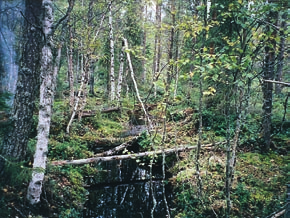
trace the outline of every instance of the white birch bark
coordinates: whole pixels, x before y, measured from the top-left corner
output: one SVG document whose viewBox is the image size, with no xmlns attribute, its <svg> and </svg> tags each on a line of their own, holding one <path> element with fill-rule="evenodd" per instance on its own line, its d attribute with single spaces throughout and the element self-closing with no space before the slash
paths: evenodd
<svg viewBox="0 0 290 218">
<path fill-rule="evenodd" d="M 56 79 L 58 71 L 58 67 L 60 62 L 62 43 L 59 45 L 58 52 L 57 56 L 55 60 L 55 66 L 53 66 L 53 58 L 52 49 L 53 45 L 52 40 L 53 33 L 61 21 L 65 19 L 67 15 L 69 15 L 72 9 L 74 4 L 74 0 L 69 0 L 69 7 L 66 15 L 61 19 L 59 21 L 56 26 L 53 23 L 54 18 L 53 9 L 53 0 L 42 0 L 42 9 L 43 13 L 42 18 L 42 30 L 45 38 L 44 45 L 42 49 L 41 66 L 41 82 L 40 91 L 39 114 L 39 118 L 37 130 L 37 140 L 36 149 L 34 157 L 33 169 L 32 174 L 32 178 L 27 191 L 27 199 L 29 203 L 33 205 L 40 202 L 40 197 L 42 190 L 42 186 L 44 178 L 44 174 L 46 169 L 46 164 L 48 148 L 49 135 L 51 118 L 52 114 L 52 108 L 54 99 L 54 95 L 56 83 Z"/>
<path fill-rule="evenodd" d="M 124 61 L 124 48 L 123 46 L 120 54 L 120 61 L 119 74 L 118 78 L 117 91 L 117 102 L 120 102 L 121 98 L 121 93 L 122 85 L 123 77 Z"/>
<path fill-rule="evenodd" d="M 70 127 L 76 114 L 78 110 L 79 103 L 81 98 L 81 94 L 84 88 L 87 84 L 86 75 L 85 76 L 85 71 L 83 71 L 81 80 L 81 84 L 79 89 L 78 94 L 76 98 L 75 103 L 71 117 L 66 129 L 66 131 L 69 135 L 70 129 Z"/>
<path fill-rule="evenodd" d="M 110 49 L 111 58 L 110 65 L 110 96 L 112 102 L 115 98 L 115 84 L 114 67 L 114 47 L 113 30 L 113 26 L 112 9 L 112 1 L 110 1 L 109 4 L 109 31 Z"/>
<path fill-rule="evenodd" d="M 82 90 L 79 90 L 79 92 L 78 96 L 81 96 L 80 103 L 79 101 L 78 115 L 78 119 L 80 122 L 82 115 L 82 113 L 85 107 L 87 98 L 88 90 L 87 92 L 87 87 L 89 80 L 89 73 L 90 65 L 91 61 L 90 54 L 86 54 L 88 55 L 84 56 L 84 66 L 82 78 L 83 83 Z M 82 94 L 84 95 L 81 95 Z"/>
<path fill-rule="evenodd" d="M 148 122 L 149 129 L 152 130 L 153 128 L 152 122 L 151 121 L 146 110 L 139 94 L 138 87 L 136 81 L 134 77 L 134 73 L 132 64 L 130 56 L 130 54 L 126 51 L 127 55 L 127 58 L 129 66 L 131 72 L 131 76 L 134 86 L 136 93 L 137 98 L 141 105 L 145 116 Z M 128 49 L 128 43 L 126 38 L 123 38 L 123 39 L 125 46 L 125 50 L 129 50 Z"/>
<path fill-rule="evenodd" d="M 69 99 L 70 111 L 72 110 L 74 103 L 74 81 L 73 64 L 73 41 L 72 26 L 72 22 L 70 16 L 69 19 L 69 46 L 68 67 L 68 71 L 69 89 Z"/>
<path fill-rule="evenodd" d="M 51 49 L 52 43 L 49 41 L 51 37 L 53 24 L 53 5 L 52 0 L 43 0 L 42 8 L 43 12 L 43 19 L 42 23 L 43 27 L 43 32 L 46 38 L 45 46 L 42 48 L 41 71 L 41 78 L 42 80 L 40 88 L 39 118 L 38 126 L 37 131 L 38 131 L 37 138 L 36 151 L 34 157 L 33 169 L 32 178 L 28 188 L 27 198 L 32 205 L 37 203 L 40 201 L 40 197 L 42 190 L 42 186 L 46 165 L 47 153 L 48 149 L 47 147 L 49 138 L 49 133 L 52 109 L 55 81 L 52 62 L 53 61 L 52 48 Z"/>
</svg>

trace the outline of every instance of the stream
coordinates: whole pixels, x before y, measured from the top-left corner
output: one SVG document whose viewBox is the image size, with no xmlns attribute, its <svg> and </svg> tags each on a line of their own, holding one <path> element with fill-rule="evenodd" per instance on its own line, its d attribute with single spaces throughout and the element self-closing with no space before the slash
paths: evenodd
<svg viewBox="0 0 290 218">
<path fill-rule="evenodd" d="M 167 217 L 167 212 L 173 205 L 173 201 L 172 188 L 169 182 L 166 186 L 163 182 L 162 165 L 160 160 L 152 165 L 152 177 L 150 180 L 150 163 L 148 159 L 138 163 L 134 160 L 120 160 L 101 163 L 97 166 L 100 171 L 99 175 L 92 177 L 87 177 L 84 182 L 89 186 L 88 190 L 90 194 L 84 210 L 83 217 L 88 218 L 124 218 L 146 218 L 151 217 L 151 213 L 153 212 L 154 217 Z M 166 178 L 170 178 L 170 174 L 166 173 Z"/>
</svg>

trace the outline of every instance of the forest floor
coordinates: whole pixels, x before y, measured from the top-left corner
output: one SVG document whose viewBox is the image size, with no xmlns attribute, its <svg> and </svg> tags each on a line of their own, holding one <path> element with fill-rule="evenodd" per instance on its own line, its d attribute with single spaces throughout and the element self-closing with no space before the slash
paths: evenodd
<svg viewBox="0 0 290 218">
<path fill-rule="evenodd" d="M 131 148 L 127 147 L 115 154 L 120 155 L 180 147 L 192 146 L 197 145 L 197 138 L 198 124 L 196 112 L 193 108 L 177 108 L 166 115 L 166 122 L 164 122 L 161 105 L 146 105 L 155 127 L 150 136 L 146 130 L 143 114 L 139 105 L 129 109 L 110 113 L 103 113 L 95 111 L 93 116 L 88 116 L 80 121 L 76 119 L 71 128 L 70 137 L 65 133 L 66 115 L 60 109 L 64 105 L 56 103 L 54 116 L 51 128 L 51 138 L 49 148 L 49 161 L 86 159 L 93 157 L 97 154 L 113 148 L 137 137 L 137 140 Z M 235 173 L 231 194 L 232 202 L 232 211 L 233 217 L 264 217 L 276 211 L 282 210 L 286 198 L 285 187 L 287 180 L 287 148 L 290 142 L 286 137 L 275 137 L 273 141 L 273 146 L 270 152 L 266 154 L 261 154 L 261 142 L 252 138 L 241 140 L 241 144 L 238 148 Z M 202 201 L 196 196 L 197 184 L 197 179 L 195 163 L 195 150 L 179 152 L 176 158 L 166 160 L 167 170 L 172 176 L 166 180 L 174 186 L 175 200 L 174 217 L 223 217 L 225 212 L 225 175 L 226 149 L 224 144 L 225 138 L 222 133 L 210 128 L 210 118 L 205 116 L 203 138 L 203 144 L 213 144 L 202 149 L 200 158 L 201 176 L 203 187 L 203 194 Z M 0 213 L 7 217 L 33 217 L 32 214 L 53 217 L 80 217 L 81 212 L 88 195 L 84 182 L 84 177 L 99 173 L 93 164 L 78 166 L 48 166 L 42 199 L 42 204 L 35 208 L 29 208 L 25 202 L 25 195 L 28 181 L 22 181 L 21 185 L 4 186 L 0 191 L 1 201 Z M 15 181 L 22 179 L 32 171 L 25 170 L 20 174 L 15 176 Z M 25 165 L 31 167 L 31 161 Z M 32 144 L 36 142 L 32 140 Z"/>
</svg>

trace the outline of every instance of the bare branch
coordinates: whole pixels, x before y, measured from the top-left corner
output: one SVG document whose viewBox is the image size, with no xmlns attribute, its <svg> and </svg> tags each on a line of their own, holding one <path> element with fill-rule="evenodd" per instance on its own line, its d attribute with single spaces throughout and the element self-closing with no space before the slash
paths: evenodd
<svg viewBox="0 0 290 218">
<path fill-rule="evenodd" d="M 62 22 L 63 21 L 68 17 L 73 9 L 75 1 L 76 0 L 68 0 L 69 5 L 67 11 L 65 15 L 60 19 L 59 20 L 54 26 L 53 31 L 55 31 Z"/>
<path fill-rule="evenodd" d="M 285 86 L 290 87 L 290 83 L 288 82 L 283 82 L 271 80 L 262 80 L 265 82 L 273 83 L 285 85 Z"/>
</svg>

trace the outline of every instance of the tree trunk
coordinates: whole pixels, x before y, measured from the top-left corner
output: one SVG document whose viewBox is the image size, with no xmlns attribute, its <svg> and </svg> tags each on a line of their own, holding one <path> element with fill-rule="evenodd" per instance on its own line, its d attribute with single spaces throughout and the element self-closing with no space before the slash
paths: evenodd
<svg viewBox="0 0 290 218">
<path fill-rule="evenodd" d="M 42 49 L 41 72 L 41 76 L 42 80 L 40 88 L 39 117 L 37 141 L 36 150 L 34 157 L 33 169 L 32 178 L 28 188 L 27 198 L 31 204 L 35 204 L 39 202 L 42 189 L 42 184 L 46 167 L 46 162 L 48 147 L 47 149 L 52 110 L 53 98 L 56 78 L 53 78 L 53 70 L 52 63 L 53 59 L 51 43 L 53 20 L 54 17 L 53 12 L 53 4 L 51 0 L 43 0 L 43 32 L 45 35 L 47 41 Z"/>
<path fill-rule="evenodd" d="M 280 41 L 278 57 L 277 68 L 276 81 L 282 82 L 283 67 L 284 65 L 285 47 L 285 40 L 286 36 L 285 33 L 287 29 L 287 24 L 286 22 L 288 14 L 286 9 L 284 13 L 282 15 L 282 21 L 280 27 L 280 31 L 281 41 Z M 281 94 L 282 90 L 282 85 L 280 84 L 275 84 L 275 93 L 277 94 Z"/>
<path fill-rule="evenodd" d="M 226 148 L 226 157 L 227 155 L 226 164 L 226 177 L 225 186 L 226 204 L 226 218 L 228 218 L 230 217 L 231 205 L 230 195 L 231 187 L 231 180 L 230 173 L 231 167 L 230 169 L 231 157 L 231 149 L 230 140 L 231 136 L 230 131 L 231 127 L 230 126 L 230 115 L 229 111 L 230 105 L 229 93 L 230 91 L 228 87 L 226 94 L 225 114 L 226 118 L 227 126 L 226 141 L 227 139 Z"/>
<path fill-rule="evenodd" d="M 52 52 L 53 46 L 52 39 L 54 30 L 56 27 L 53 23 L 54 18 L 53 9 L 53 4 L 52 0 L 43 0 L 42 5 L 42 13 L 43 11 L 42 20 L 42 27 L 43 33 L 45 37 L 45 43 L 42 49 L 41 70 L 40 102 L 39 103 L 39 120 L 37 130 L 38 131 L 37 138 L 36 151 L 35 151 L 33 167 L 32 178 L 28 188 L 27 194 L 27 198 L 30 204 L 34 205 L 40 201 L 40 197 L 42 190 L 42 184 L 44 179 L 44 175 L 46 168 L 46 164 L 48 148 L 49 135 L 50 125 L 52 113 L 52 108 L 54 99 L 54 95 L 56 84 L 56 79 L 58 71 L 58 67 L 60 62 L 62 43 L 60 45 L 58 49 L 58 53 L 55 62 L 55 66 L 53 66 L 53 56 Z M 69 0 L 69 6 L 67 14 L 69 15 L 73 7 L 74 0 Z"/>
<path fill-rule="evenodd" d="M 157 88 L 156 84 L 157 78 L 157 74 L 159 73 L 160 69 L 161 51 L 161 12 L 162 0 L 157 0 L 156 5 L 156 20 L 157 30 L 155 38 L 155 51 L 154 56 L 155 62 L 153 62 L 153 74 L 154 92 L 154 96 L 156 97 Z"/>
<path fill-rule="evenodd" d="M 69 89 L 70 90 L 69 93 L 70 93 L 69 98 L 70 111 L 72 111 L 74 103 L 74 81 L 73 64 L 73 39 L 72 26 L 72 22 L 70 17 L 68 18 L 69 20 L 69 54 L 68 67 L 68 71 Z"/>
<path fill-rule="evenodd" d="M 272 124 L 271 120 L 272 110 L 273 84 L 271 83 L 263 83 L 262 87 L 263 95 L 263 118 L 262 123 L 263 131 L 264 147 L 264 151 L 262 152 L 268 152 L 270 147 L 271 141 L 271 124 Z M 276 43 L 275 39 L 276 37 L 276 31 L 275 29 L 271 30 L 269 25 L 265 28 L 266 32 L 272 31 L 271 36 L 272 37 L 268 39 L 266 43 L 267 43 L 265 49 L 265 57 L 263 71 L 263 79 L 266 80 L 273 80 L 274 78 L 275 53 Z M 277 20 L 277 12 L 271 11 L 270 12 L 268 18 L 268 22 L 271 23 L 273 18 L 276 22 Z"/>
<path fill-rule="evenodd" d="M 120 53 L 120 59 L 119 74 L 118 78 L 117 91 L 117 99 L 116 99 L 119 105 L 121 105 L 121 94 L 122 84 L 123 78 L 124 62 L 124 45 L 122 45 L 122 49 Z M 122 44 L 124 44 L 123 42 Z"/>
<path fill-rule="evenodd" d="M 113 30 L 113 26 L 112 9 L 112 1 L 110 1 L 109 4 L 109 31 L 110 49 L 111 60 L 110 63 L 110 97 L 111 101 L 114 101 L 115 97 L 115 83 L 114 66 L 114 47 Z"/>
<path fill-rule="evenodd" d="M 141 105 L 145 116 L 148 122 L 149 130 L 149 131 L 153 129 L 153 126 L 148 114 L 146 110 L 139 94 L 139 92 L 136 81 L 134 77 L 134 73 L 132 64 L 130 56 L 130 55 L 127 51 L 127 58 L 129 66 L 131 72 L 131 76 L 134 86 L 138 100 L 139 101 Z M 125 49 L 126 50 L 128 50 L 128 46 L 127 39 L 123 38 Z"/>
<path fill-rule="evenodd" d="M 92 63 L 91 62 L 90 69 L 90 73 L 89 71 L 90 77 L 90 83 L 89 81 L 90 87 L 89 94 L 95 96 L 94 86 L 95 84 L 94 70 L 93 69 Z"/>
<path fill-rule="evenodd" d="M 88 93 L 87 88 L 89 81 L 89 77 L 90 67 L 91 69 L 90 64 L 92 63 L 91 58 L 91 54 L 89 53 L 85 55 L 84 62 L 84 78 L 85 76 L 84 85 L 82 91 L 83 95 L 81 96 L 79 105 L 78 114 L 78 120 L 81 121 L 83 111 L 85 107 L 86 106 Z"/>
<path fill-rule="evenodd" d="M 144 4 L 143 15 L 143 33 L 144 31 L 143 36 L 143 49 L 142 54 L 143 52 L 142 67 L 143 72 L 142 75 L 142 81 L 145 82 L 146 82 L 146 66 L 145 68 L 146 60 L 146 45 L 147 35 L 146 30 L 147 14 L 147 5 L 145 0 L 143 3 Z"/>
<path fill-rule="evenodd" d="M 81 113 L 81 107 L 83 110 L 84 101 L 86 101 L 82 98 L 85 98 L 85 91 L 88 81 L 87 69 L 86 64 L 87 58 L 85 58 L 85 62 L 83 72 L 82 71 L 81 83 L 80 87 L 78 91 L 78 96 L 77 94 L 73 110 L 68 124 L 66 130 L 66 131 L 69 135 L 70 129 L 70 127 L 72 123 L 75 116 L 78 112 Z M 80 116 L 79 114 L 79 120 L 80 118 L 81 114 Z M 83 96 L 80 95 L 84 94 L 83 95 Z"/>
<path fill-rule="evenodd" d="M 166 91 L 167 93 L 165 94 L 169 95 L 169 93 L 168 93 L 170 88 L 172 77 L 174 67 L 173 60 L 173 51 L 174 45 L 175 33 L 174 29 L 175 23 L 175 12 L 176 14 L 175 7 L 175 1 L 173 0 L 171 0 L 170 5 L 171 3 L 171 11 L 170 11 L 172 18 L 172 20 L 170 32 L 169 44 L 168 57 L 169 68 L 167 71 L 167 76 Z"/>
<path fill-rule="evenodd" d="M 4 137 L 4 141 L 0 153 L 0 155 L 8 160 L 13 159 L 13 161 L 21 161 L 25 159 L 26 155 L 27 145 L 33 121 L 33 114 L 35 107 L 35 99 L 37 94 L 37 88 L 39 84 L 40 58 L 42 44 L 41 40 L 42 36 L 41 32 L 34 27 L 32 24 L 39 25 L 38 17 L 40 16 L 41 1 L 26 0 L 26 5 L 25 14 L 26 20 L 23 32 L 23 49 L 19 72 L 18 73 L 18 78 L 13 107 L 11 111 L 11 125 L 7 130 L 7 132 Z M 4 159 L 0 158 L 0 175 L 2 175 L 5 164 Z"/>
</svg>

